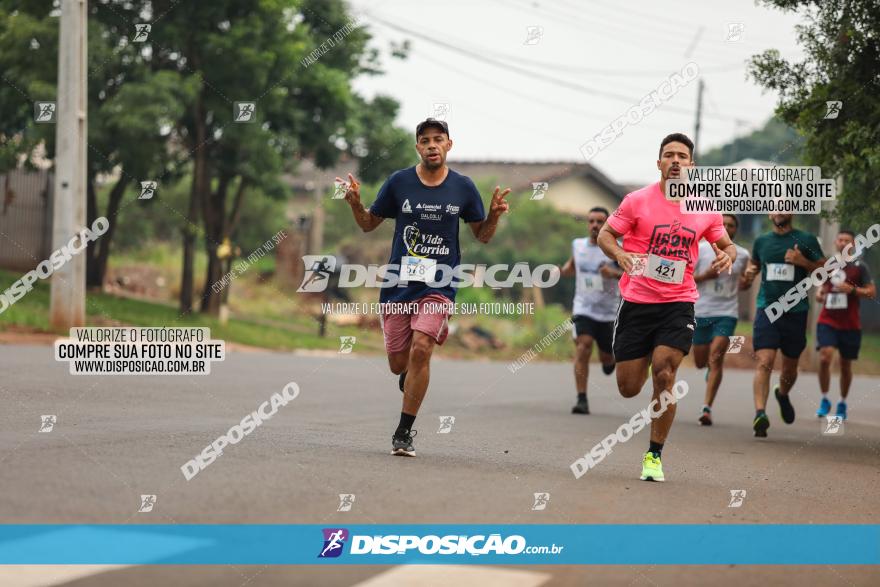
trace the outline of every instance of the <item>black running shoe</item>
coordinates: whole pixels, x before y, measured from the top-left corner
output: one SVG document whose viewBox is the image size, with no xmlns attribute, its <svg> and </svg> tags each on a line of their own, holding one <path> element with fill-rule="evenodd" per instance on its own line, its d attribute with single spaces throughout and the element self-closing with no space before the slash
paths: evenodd
<svg viewBox="0 0 880 587">
<path fill-rule="evenodd" d="M 767 430 L 770 426 L 769 418 L 767 417 L 765 413 L 763 413 L 755 417 L 753 424 L 754 436 L 763 438 L 767 436 Z"/>
<path fill-rule="evenodd" d="M 795 420 L 795 411 L 791 402 L 788 394 L 782 395 L 778 383 L 774 388 L 774 394 L 779 404 L 782 419 L 787 424 L 792 424 Z"/>
<path fill-rule="evenodd" d="M 572 409 L 572 414 L 589 414 L 588 402 L 585 396 L 582 400 L 579 396 L 577 403 Z"/>
<path fill-rule="evenodd" d="M 401 392 L 404 392 L 404 385 L 407 373 L 407 371 L 403 371 L 399 376 L 399 388 Z"/>
<path fill-rule="evenodd" d="M 616 363 L 613 363 L 609 365 L 602 364 L 602 370 L 605 375 L 609 375 L 614 371 L 616 367 Z"/>
<path fill-rule="evenodd" d="M 391 454 L 397 456 L 404 456 L 415 457 L 416 455 L 412 440 L 417 434 L 416 430 L 401 430 L 392 435 L 392 449 Z"/>
</svg>

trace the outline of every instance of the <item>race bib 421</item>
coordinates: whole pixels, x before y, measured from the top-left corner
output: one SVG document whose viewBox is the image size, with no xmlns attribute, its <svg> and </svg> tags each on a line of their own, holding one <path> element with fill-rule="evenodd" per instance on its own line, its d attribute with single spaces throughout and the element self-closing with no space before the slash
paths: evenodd
<svg viewBox="0 0 880 587">
<path fill-rule="evenodd" d="M 648 257 L 648 263 L 646 276 L 659 282 L 679 284 L 683 282 L 686 265 L 686 261 L 665 259 L 651 253 Z"/>
</svg>

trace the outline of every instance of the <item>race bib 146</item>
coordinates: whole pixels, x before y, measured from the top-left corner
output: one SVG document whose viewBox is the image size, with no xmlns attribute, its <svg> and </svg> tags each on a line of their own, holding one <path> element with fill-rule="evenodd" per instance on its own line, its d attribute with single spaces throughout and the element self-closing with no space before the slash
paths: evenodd
<svg viewBox="0 0 880 587">
<path fill-rule="evenodd" d="M 766 274 L 767 281 L 793 281 L 794 277 L 795 269 L 794 265 L 786 263 L 768 263 Z"/>
</svg>

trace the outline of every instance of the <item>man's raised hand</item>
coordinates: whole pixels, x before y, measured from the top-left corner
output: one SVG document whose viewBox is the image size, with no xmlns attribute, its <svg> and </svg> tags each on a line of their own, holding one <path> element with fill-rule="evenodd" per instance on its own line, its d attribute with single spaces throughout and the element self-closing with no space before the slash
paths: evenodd
<svg viewBox="0 0 880 587">
<path fill-rule="evenodd" d="M 360 184 L 350 172 L 348 176 L 349 181 L 347 182 L 341 178 L 337 177 L 336 182 L 340 184 L 346 185 L 345 200 L 352 206 L 360 205 Z"/>
<path fill-rule="evenodd" d="M 497 217 L 509 210 L 509 204 L 504 198 L 511 192 L 510 188 L 506 188 L 502 193 L 500 186 L 496 186 L 491 200 L 489 214 Z"/>
<path fill-rule="evenodd" d="M 803 267 L 807 264 L 807 259 L 799 249 L 798 245 L 796 243 L 793 249 L 791 248 L 787 249 L 784 259 L 786 263 L 789 263 Z"/>
<path fill-rule="evenodd" d="M 715 243 L 710 244 L 716 256 L 716 258 L 711 265 L 712 269 L 718 274 L 725 270 L 730 274 L 732 270 L 732 262 L 730 256 L 725 252 L 720 250 Z"/>
</svg>

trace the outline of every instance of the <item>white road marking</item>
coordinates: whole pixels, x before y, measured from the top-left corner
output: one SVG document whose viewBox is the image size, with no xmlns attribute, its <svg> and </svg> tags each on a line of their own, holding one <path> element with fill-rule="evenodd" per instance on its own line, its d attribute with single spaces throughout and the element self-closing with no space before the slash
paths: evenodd
<svg viewBox="0 0 880 587">
<path fill-rule="evenodd" d="M 132 525 L 129 529 L 112 529 L 80 527 L 67 527 L 0 543 L 4 560 L 26 560 L 31 553 L 47 548 L 47 544 L 53 545 L 69 543 L 73 544 L 126 543 L 129 549 L 137 547 L 150 554 L 149 560 L 158 560 L 212 544 L 210 540 L 181 536 L 165 535 Z M 48 587 L 66 584 L 74 580 L 97 574 L 133 566 L 128 564 L 108 564 L 104 565 L 0 565 L 0 584 L 4 587 Z"/>
<path fill-rule="evenodd" d="M 50 587 L 63 585 L 85 577 L 129 567 L 130 565 L 1 565 L 0 570 L 0 585 L 7 587 Z"/>
</svg>

